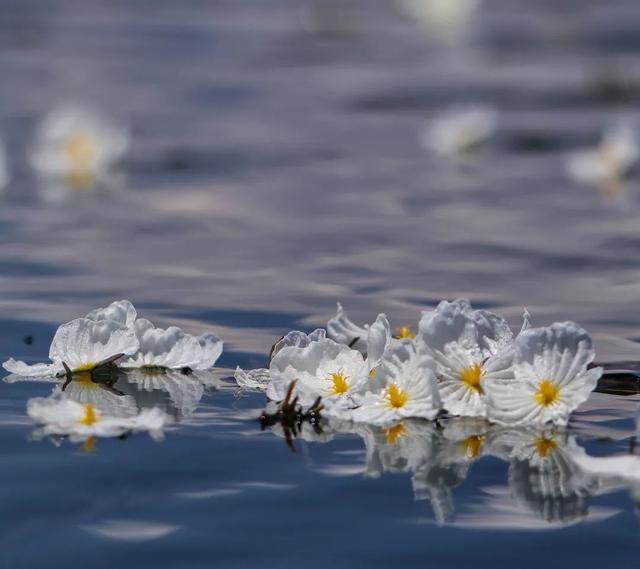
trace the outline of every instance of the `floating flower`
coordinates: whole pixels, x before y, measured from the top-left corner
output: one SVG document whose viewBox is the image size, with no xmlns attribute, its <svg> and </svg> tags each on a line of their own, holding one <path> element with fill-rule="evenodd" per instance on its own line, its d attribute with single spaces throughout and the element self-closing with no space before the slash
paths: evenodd
<svg viewBox="0 0 640 569">
<path fill-rule="evenodd" d="M 640 152 L 635 131 L 631 126 L 624 124 L 620 124 L 605 132 L 599 145 L 596 149 L 577 152 L 569 157 L 567 161 L 567 170 L 570 176 L 577 181 L 584 184 L 598 186 L 606 190 L 617 184 L 639 158 Z"/>
<path fill-rule="evenodd" d="M 435 360 L 438 389 L 445 409 L 454 415 L 479 416 L 486 416 L 485 382 L 497 379 L 510 379 L 513 375 L 512 364 L 514 335 L 504 319 L 490 312 L 483 310 L 474 310 L 467 299 L 459 299 L 452 302 L 442 301 L 433 312 L 424 312 L 419 327 L 419 333 L 416 339 L 423 351 Z M 525 310 L 525 320 L 523 330 L 529 326 L 528 314 Z"/>
<path fill-rule="evenodd" d="M 88 189 L 101 184 L 111 185 L 115 165 L 124 155 L 128 147 L 129 139 L 125 129 L 90 110 L 79 106 L 67 105 L 53 110 L 44 120 L 37 133 L 35 144 L 30 157 L 32 165 L 40 175 L 51 183 L 74 189 Z"/>
<path fill-rule="evenodd" d="M 538 424 L 551 423 L 564 425 L 568 422 L 571 412 L 588 399 L 602 373 L 602 368 L 587 369 L 595 357 L 591 339 L 585 330 L 571 322 L 557 323 L 545 328 L 530 329 L 522 333 L 514 342 L 514 378 L 509 381 L 492 381 L 487 391 L 489 416 L 492 421 L 504 424 Z"/>
<path fill-rule="evenodd" d="M 436 118 L 430 128 L 423 133 L 422 140 L 423 146 L 441 156 L 453 158 L 467 157 L 475 152 L 495 133 L 497 126 L 497 113 L 492 109 L 479 106 L 451 110 Z"/>
<path fill-rule="evenodd" d="M 270 367 L 271 382 L 267 389 L 267 396 L 274 401 L 280 401 L 284 399 L 292 382 L 296 380 L 295 393 L 301 405 L 311 405 L 320 396 L 328 412 L 334 409 L 354 406 L 353 394 L 357 392 L 369 381 L 371 369 L 367 360 L 357 351 L 328 339 L 312 342 L 307 347 L 284 347 L 273 357 Z"/>
<path fill-rule="evenodd" d="M 358 350 L 367 357 L 372 370 L 378 365 L 387 347 L 391 341 L 391 332 L 387 317 L 383 314 L 379 314 L 373 324 L 360 327 L 350 320 L 340 303 L 337 303 L 337 315 L 327 323 L 327 336 L 337 342 Z"/>
<path fill-rule="evenodd" d="M 132 355 L 119 361 L 118 365 L 123 368 L 148 368 L 206 370 L 213 366 L 222 352 L 223 342 L 215 335 L 208 333 L 198 337 L 186 333 L 176 326 L 172 326 L 166 329 L 157 328 L 148 320 L 140 318 L 136 320 L 133 326 L 139 343 L 139 349 Z"/>
<path fill-rule="evenodd" d="M 168 423 L 168 417 L 158 409 L 152 409 L 144 410 L 132 417 L 112 417 L 105 415 L 91 403 L 83 404 L 71 400 L 61 396 L 55 396 L 47 398 L 31 398 L 27 404 L 27 412 L 30 418 L 42 426 L 35 436 L 40 437 L 55 435 L 68 435 L 74 441 L 80 441 L 95 437 L 117 437 L 129 432 L 147 431 L 155 438 L 160 437 L 164 426 Z"/>
<path fill-rule="evenodd" d="M 353 420 L 375 424 L 384 425 L 412 417 L 432 420 L 437 415 L 441 407 L 438 391 L 435 382 L 435 363 L 431 358 L 417 351 L 415 346 L 409 339 L 397 343 L 388 349 L 376 374 L 369 382 L 370 390 L 362 395 L 356 395 L 355 400 L 359 407 L 352 414 Z"/>
<path fill-rule="evenodd" d="M 113 320 L 92 320 L 88 318 L 79 318 L 59 327 L 50 346 L 49 357 L 52 363 L 30 365 L 12 358 L 3 363 L 4 369 L 22 378 L 47 378 L 54 379 L 65 374 L 67 367 L 70 372 L 89 372 L 107 365 L 121 356 L 134 354 L 138 349 L 139 343 L 132 328 Z"/>
</svg>

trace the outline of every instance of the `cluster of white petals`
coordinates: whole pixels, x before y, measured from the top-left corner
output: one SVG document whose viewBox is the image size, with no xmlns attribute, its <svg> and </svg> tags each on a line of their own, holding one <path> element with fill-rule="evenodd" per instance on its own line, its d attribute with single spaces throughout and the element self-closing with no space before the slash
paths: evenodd
<svg viewBox="0 0 640 569">
<path fill-rule="evenodd" d="M 573 411 L 588 398 L 603 370 L 592 366 L 595 353 L 588 333 L 573 322 L 556 323 L 543 328 L 531 328 L 528 311 L 524 311 L 524 322 L 518 334 L 514 334 L 503 318 L 486 310 L 475 310 L 466 298 L 449 302 L 443 301 L 432 311 L 424 311 L 415 336 L 404 326 L 399 338 L 393 338 L 386 315 L 380 314 L 372 325 L 361 327 L 353 323 L 339 304 L 337 315 L 329 321 L 326 332 L 317 330 L 308 336 L 300 332 L 291 332 L 274 346 L 269 368 L 246 372 L 237 368 L 235 376 L 240 387 L 264 390 L 272 401 L 284 401 L 291 386 L 299 404 L 309 406 L 321 398 L 324 415 L 362 423 L 386 425 L 408 418 L 433 419 L 444 413 L 453 416 L 482 418 L 503 425 L 565 425 Z"/>
</svg>

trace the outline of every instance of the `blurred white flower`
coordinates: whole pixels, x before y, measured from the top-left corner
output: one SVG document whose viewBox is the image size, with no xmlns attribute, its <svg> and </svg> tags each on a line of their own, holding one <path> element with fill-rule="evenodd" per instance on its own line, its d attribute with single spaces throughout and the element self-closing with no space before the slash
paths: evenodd
<svg viewBox="0 0 640 569">
<path fill-rule="evenodd" d="M 486 381 L 497 379 L 509 379 L 513 377 L 512 360 L 513 333 L 504 319 L 488 311 L 482 310 L 474 310 L 467 299 L 459 299 L 452 302 L 442 301 L 433 312 L 424 312 L 419 325 L 419 332 L 416 341 L 423 351 L 434 359 L 436 363 L 437 383 L 444 408 L 453 415 L 474 416 L 486 416 L 485 392 L 484 385 Z M 524 331 L 529 325 L 529 313 L 525 311 Z"/>
<path fill-rule="evenodd" d="M 4 142 L 0 137 L 0 191 L 6 187 L 9 182 L 9 169 L 7 157 L 6 147 Z"/>
<path fill-rule="evenodd" d="M 189 368 L 193 370 L 206 370 L 213 366 L 222 352 L 223 342 L 216 336 L 209 333 L 197 337 L 186 333 L 176 326 L 172 326 L 166 329 L 157 328 L 148 320 L 139 317 L 133 325 L 139 344 L 139 349 L 134 354 L 119 361 L 118 365 L 123 368 L 138 368 L 142 367 L 153 368 L 176 369 Z"/>
<path fill-rule="evenodd" d="M 596 149 L 577 152 L 567 158 L 567 171 L 572 178 L 581 183 L 602 187 L 606 189 L 620 180 L 640 157 L 640 151 L 635 130 L 629 124 L 619 124 L 604 133 L 602 140 Z"/>
<path fill-rule="evenodd" d="M 398 0 L 398 4 L 401 11 L 414 20 L 428 36 L 441 43 L 448 44 L 456 44 L 465 39 L 477 14 L 480 4 L 480 0 Z"/>
<path fill-rule="evenodd" d="M 479 106 L 453 109 L 435 118 L 430 126 L 423 132 L 421 141 L 425 149 L 434 152 L 440 156 L 451 158 L 465 158 L 470 156 L 492 137 L 496 130 L 498 117 L 497 112 L 491 108 Z"/>
<path fill-rule="evenodd" d="M 554 323 L 550 327 L 529 329 L 518 336 L 514 344 L 514 378 L 507 381 L 498 378 L 487 385 L 488 415 L 492 421 L 504 424 L 538 424 L 551 423 L 564 425 L 568 422 L 571 412 L 588 399 L 602 373 L 602 368 L 588 368 L 595 356 L 591 339 L 586 331 L 572 322 Z"/>
<path fill-rule="evenodd" d="M 42 426 L 35 434 L 36 438 L 54 435 L 67 435 L 74 441 L 81 441 L 93 437 L 117 437 L 129 432 L 147 431 L 155 438 L 161 437 L 163 428 L 169 421 L 167 416 L 159 409 L 152 409 L 144 410 L 134 416 L 126 417 L 114 417 L 106 415 L 90 403 L 82 404 L 59 395 L 55 395 L 48 398 L 31 398 L 27 404 L 27 412 L 30 418 Z"/>
<path fill-rule="evenodd" d="M 122 159 L 129 145 L 129 135 L 124 127 L 108 120 L 96 112 L 81 106 L 68 104 L 57 108 L 45 117 L 37 132 L 34 146 L 30 154 L 31 164 L 41 177 L 54 187 L 78 189 L 88 189 L 100 185 L 111 185 L 113 181 L 114 167 Z"/>
<path fill-rule="evenodd" d="M 404 340 L 389 348 L 383 358 L 382 362 L 375 375 L 363 388 L 368 390 L 362 395 L 356 394 L 354 398 L 358 406 L 351 416 L 355 421 L 384 425 L 412 417 L 431 420 L 437 415 L 441 407 L 438 391 L 435 382 L 435 363 L 430 357 L 417 352 L 415 345 L 409 340 Z"/>
</svg>

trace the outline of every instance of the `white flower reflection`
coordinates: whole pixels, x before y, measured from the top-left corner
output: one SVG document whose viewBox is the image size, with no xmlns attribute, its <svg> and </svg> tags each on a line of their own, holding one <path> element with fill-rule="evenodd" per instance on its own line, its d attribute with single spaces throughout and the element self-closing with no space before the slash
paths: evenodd
<svg viewBox="0 0 640 569">
<path fill-rule="evenodd" d="M 44 180 L 47 190 L 46 196 L 52 200 L 63 199 L 68 195 L 69 190 L 88 190 L 99 186 L 106 187 L 117 185 L 117 174 L 115 167 L 125 154 L 129 145 L 129 137 L 125 128 L 94 111 L 79 105 L 68 104 L 56 108 L 47 115 L 39 127 L 30 157 L 31 165 Z"/>
<path fill-rule="evenodd" d="M 158 409 L 146 409 L 131 417 L 112 417 L 104 414 L 91 403 L 82 404 L 60 395 L 47 398 L 31 398 L 27 404 L 27 415 L 42 427 L 34 433 L 35 439 L 53 435 L 59 435 L 68 436 L 73 442 L 84 441 L 92 437 L 118 437 L 129 432 L 136 432 L 147 431 L 153 437 L 157 439 L 162 438 L 162 430 L 169 421 L 167 415 Z"/>
</svg>

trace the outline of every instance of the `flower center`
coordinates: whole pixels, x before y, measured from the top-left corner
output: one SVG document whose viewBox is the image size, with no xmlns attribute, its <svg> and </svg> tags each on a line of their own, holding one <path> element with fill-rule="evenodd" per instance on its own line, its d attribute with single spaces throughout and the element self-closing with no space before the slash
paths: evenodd
<svg viewBox="0 0 640 569">
<path fill-rule="evenodd" d="M 545 458 L 551 454 L 557 447 L 557 443 L 553 439 L 549 439 L 545 437 L 540 437 L 536 440 L 535 444 L 538 455 L 542 458 Z"/>
<path fill-rule="evenodd" d="M 398 439 L 407 434 L 404 424 L 401 422 L 383 431 L 386 437 L 387 444 L 394 445 Z"/>
<path fill-rule="evenodd" d="M 336 371 L 338 372 L 331 373 L 329 379 L 334 383 L 330 389 L 330 393 L 335 394 L 342 394 L 346 393 L 349 389 L 348 378 L 342 371 Z"/>
<path fill-rule="evenodd" d="M 392 384 L 387 387 L 385 397 L 386 402 L 388 406 L 397 409 L 401 408 L 405 406 L 409 399 L 409 395 L 406 390 L 404 390 L 395 384 Z"/>
<path fill-rule="evenodd" d="M 403 339 L 412 339 L 416 337 L 416 334 L 412 332 L 412 331 L 410 327 L 405 325 L 406 326 L 401 326 L 398 330 L 398 338 Z"/>
<path fill-rule="evenodd" d="M 482 394 L 483 390 L 481 384 L 481 379 L 485 373 L 480 363 L 476 363 L 463 369 L 460 375 L 460 379 L 468 389 L 476 392 Z"/>
<path fill-rule="evenodd" d="M 84 405 L 85 412 L 83 417 L 79 421 L 82 425 L 90 426 L 96 423 L 98 420 L 95 410 L 94 405 L 89 403 Z"/>
<path fill-rule="evenodd" d="M 468 458 L 476 459 L 479 456 L 485 441 L 485 436 L 481 435 L 474 435 L 466 438 L 462 441 L 461 446 L 464 455 Z"/>
<path fill-rule="evenodd" d="M 87 134 L 80 131 L 69 136 L 65 143 L 65 150 L 69 159 L 73 162 L 73 167 L 79 169 L 86 169 L 95 151 L 95 144 L 93 138 Z"/>
<path fill-rule="evenodd" d="M 552 379 L 544 379 L 539 382 L 537 391 L 534 396 L 539 405 L 546 407 L 557 403 L 560 398 L 560 388 Z"/>
</svg>

